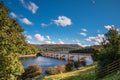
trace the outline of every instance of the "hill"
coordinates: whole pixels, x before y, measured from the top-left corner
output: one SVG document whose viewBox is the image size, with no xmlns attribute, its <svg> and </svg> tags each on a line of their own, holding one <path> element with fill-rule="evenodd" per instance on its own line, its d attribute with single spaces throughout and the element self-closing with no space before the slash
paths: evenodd
<svg viewBox="0 0 120 80">
<path fill-rule="evenodd" d="M 54 51 L 52 52 L 62 51 L 66 51 L 64 52 L 68 51 L 67 52 L 71 50 L 81 49 L 80 48 L 82 47 L 76 44 L 31 44 L 33 45 L 40 50 L 38 51 L 42 51 L 41 50 L 45 52 Z"/>
</svg>

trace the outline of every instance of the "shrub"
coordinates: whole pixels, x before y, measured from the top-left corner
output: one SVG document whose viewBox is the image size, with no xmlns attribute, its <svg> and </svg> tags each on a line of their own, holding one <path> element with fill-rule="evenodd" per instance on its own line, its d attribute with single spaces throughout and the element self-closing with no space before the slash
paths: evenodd
<svg viewBox="0 0 120 80">
<path fill-rule="evenodd" d="M 74 62 L 74 67 L 77 68 L 79 67 L 80 63 L 77 61 Z"/>
<path fill-rule="evenodd" d="M 42 72 L 41 67 L 40 69 L 39 65 L 35 64 L 33 64 L 29 66 L 24 70 L 26 71 L 22 74 L 22 78 L 23 80 L 27 78 L 32 78 L 36 76 L 41 74 Z"/>
<path fill-rule="evenodd" d="M 65 66 L 59 65 L 57 67 L 58 73 L 62 73 L 65 72 Z"/>
<path fill-rule="evenodd" d="M 85 58 L 81 58 L 80 64 L 83 66 L 86 66 L 86 62 Z"/>
<path fill-rule="evenodd" d="M 49 67 L 46 71 L 46 73 L 52 75 L 60 73 L 65 72 L 65 66 L 59 65 L 60 66 L 53 67 Z"/>
<path fill-rule="evenodd" d="M 51 75 L 58 74 L 58 71 L 56 67 L 49 67 L 46 71 L 46 73 Z"/>
<path fill-rule="evenodd" d="M 65 66 L 66 71 L 72 71 L 73 69 L 73 64 L 71 63 L 67 63 Z"/>
</svg>

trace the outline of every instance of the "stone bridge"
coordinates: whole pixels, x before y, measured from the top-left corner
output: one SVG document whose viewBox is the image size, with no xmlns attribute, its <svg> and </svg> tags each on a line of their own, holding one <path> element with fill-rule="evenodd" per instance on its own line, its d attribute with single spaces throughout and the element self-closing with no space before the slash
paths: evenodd
<svg viewBox="0 0 120 80">
<path fill-rule="evenodd" d="M 79 63 L 83 58 L 89 57 L 92 58 L 91 55 L 94 55 L 91 53 L 65 53 L 61 52 L 63 53 L 59 52 L 45 52 L 40 54 L 43 55 L 41 56 L 47 57 L 59 59 L 66 60 L 67 59 L 69 61 L 74 61 L 75 56 L 78 60 Z"/>
</svg>

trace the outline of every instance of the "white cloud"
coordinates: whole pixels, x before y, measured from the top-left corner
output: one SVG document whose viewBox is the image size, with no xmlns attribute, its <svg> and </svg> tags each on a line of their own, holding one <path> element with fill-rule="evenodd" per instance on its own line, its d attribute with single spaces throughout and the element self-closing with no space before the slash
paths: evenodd
<svg viewBox="0 0 120 80">
<path fill-rule="evenodd" d="M 117 27 L 117 31 L 120 31 L 118 28 Z"/>
<path fill-rule="evenodd" d="M 30 41 L 28 41 L 26 42 L 31 44 L 33 42 Z"/>
<path fill-rule="evenodd" d="M 76 40 L 78 39 L 72 41 L 75 42 L 73 43 L 80 45 L 78 46 L 85 47 L 90 45 L 88 45 L 83 44 L 79 41 L 81 40 Z"/>
<path fill-rule="evenodd" d="M 109 30 L 113 27 L 116 27 L 114 25 L 110 25 L 112 26 L 108 25 L 103 27 L 105 27 L 105 28 Z M 116 28 L 117 31 L 120 31 L 118 30 L 120 29 Z"/>
<path fill-rule="evenodd" d="M 54 23 L 59 26 L 65 27 L 71 25 L 72 24 L 71 19 L 65 16 L 60 16 L 59 15 L 58 20 L 54 20 Z"/>
<path fill-rule="evenodd" d="M 75 40 L 73 40 L 73 42 L 78 43 L 81 41 L 77 39 Z"/>
<path fill-rule="evenodd" d="M 30 1 L 30 5 L 28 5 L 28 9 L 32 11 L 32 13 L 36 13 L 37 9 L 39 8 L 35 3 L 31 2 Z"/>
<path fill-rule="evenodd" d="M 30 3 L 27 3 L 23 0 L 19 0 L 22 4 L 23 6 L 29 10 L 34 14 L 35 14 L 39 7 L 34 3 L 30 1 L 28 2 Z"/>
<path fill-rule="evenodd" d="M 88 29 L 84 29 L 83 27 L 82 31 L 86 32 L 87 30 Z"/>
<path fill-rule="evenodd" d="M 109 30 L 110 29 L 113 27 L 109 25 L 105 26 L 104 27 Z"/>
<path fill-rule="evenodd" d="M 28 39 L 32 39 L 32 36 L 30 35 L 26 35 L 26 36 Z"/>
<path fill-rule="evenodd" d="M 86 45 L 79 42 L 80 43 L 76 43 L 80 46 L 83 47 L 89 46 L 90 45 Z"/>
<path fill-rule="evenodd" d="M 12 17 L 13 18 L 17 18 L 17 15 L 15 13 L 11 12 L 10 14 Z"/>
<path fill-rule="evenodd" d="M 45 41 L 46 44 L 57 44 L 53 41 Z"/>
<path fill-rule="evenodd" d="M 64 41 L 60 39 L 59 40 L 59 44 L 64 44 Z"/>
<path fill-rule="evenodd" d="M 28 25 L 32 25 L 33 23 L 26 18 L 21 19 L 21 22 L 27 24 Z"/>
<path fill-rule="evenodd" d="M 43 27 L 47 27 L 51 24 L 48 24 L 42 23 L 41 26 Z"/>
<path fill-rule="evenodd" d="M 44 41 L 45 39 L 45 37 L 40 34 L 35 34 L 34 37 L 39 41 Z"/>
<path fill-rule="evenodd" d="M 85 36 L 87 36 L 87 34 L 83 32 L 81 32 L 80 35 Z"/>
<path fill-rule="evenodd" d="M 46 38 L 50 41 L 51 40 L 50 36 L 46 36 Z"/>
<path fill-rule="evenodd" d="M 103 34 L 98 34 L 97 36 L 93 37 L 89 37 L 85 40 L 91 42 L 94 42 L 95 45 L 97 45 L 101 44 L 101 41 L 102 43 L 104 39 L 105 41 L 105 35 Z"/>
</svg>

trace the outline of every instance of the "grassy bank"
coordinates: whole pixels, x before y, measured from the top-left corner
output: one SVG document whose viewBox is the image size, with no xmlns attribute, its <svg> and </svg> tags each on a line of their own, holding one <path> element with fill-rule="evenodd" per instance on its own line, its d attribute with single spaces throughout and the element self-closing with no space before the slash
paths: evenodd
<svg viewBox="0 0 120 80">
<path fill-rule="evenodd" d="M 95 78 L 95 69 L 96 63 L 93 64 L 88 66 L 87 66 L 78 70 L 73 71 L 65 73 L 63 73 L 55 75 L 47 76 L 36 79 L 37 80 L 95 80 L 96 76 Z M 120 76 L 118 75 L 120 75 L 120 71 L 116 71 L 118 72 L 115 72 L 104 77 L 104 78 L 98 80 L 120 80 Z"/>
<path fill-rule="evenodd" d="M 119 71 L 112 73 L 106 76 L 102 79 L 98 79 L 101 80 L 120 80 L 120 71 Z"/>
<path fill-rule="evenodd" d="M 55 75 L 47 76 L 37 79 L 35 80 L 94 80 L 95 78 L 95 74 L 94 76 L 95 72 L 94 74 L 95 70 L 95 65 L 97 64 L 93 64 L 91 65 L 84 67 L 86 68 L 81 68 L 81 69 L 69 72 L 65 73 L 63 73 Z"/>
<path fill-rule="evenodd" d="M 28 55 L 20 55 L 19 58 L 25 58 L 36 57 L 36 54 L 32 54 Z"/>
</svg>

